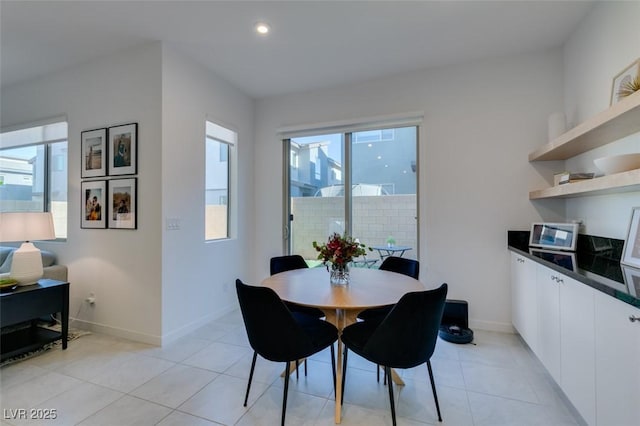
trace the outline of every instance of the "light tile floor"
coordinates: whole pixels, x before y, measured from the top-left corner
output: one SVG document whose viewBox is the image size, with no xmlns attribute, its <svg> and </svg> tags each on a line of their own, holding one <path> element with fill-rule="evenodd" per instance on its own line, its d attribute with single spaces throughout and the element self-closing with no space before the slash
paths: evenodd
<svg viewBox="0 0 640 426">
<path fill-rule="evenodd" d="M 3 367 L 0 371 L 1 425 L 160 425 L 164 426 L 207 425 L 272 426 L 280 423 L 283 383 L 280 375 L 284 364 L 273 363 L 258 357 L 248 407 L 242 407 L 252 355 L 240 314 L 236 311 L 205 326 L 193 334 L 163 348 L 156 347 L 98 334 L 91 334 L 72 341 L 66 351 L 56 349 L 22 362 Z M 432 362 L 444 425 L 466 426 L 535 425 L 576 425 L 581 423 L 541 365 L 516 335 L 476 331 L 475 345 L 457 345 L 439 340 Z M 329 350 L 309 358 L 308 377 L 291 375 L 287 412 L 287 425 L 334 425 L 334 405 Z M 376 381 L 375 366 L 354 354 L 349 358 L 342 425 L 391 425 L 387 387 Z M 398 425 L 438 425 L 426 365 L 412 369 L 399 371 L 407 385 L 395 389 Z M 29 418 L 32 410 L 55 410 L 56 418 L 46 420 L 14 418 L 24 408 Z"/>
</svg>

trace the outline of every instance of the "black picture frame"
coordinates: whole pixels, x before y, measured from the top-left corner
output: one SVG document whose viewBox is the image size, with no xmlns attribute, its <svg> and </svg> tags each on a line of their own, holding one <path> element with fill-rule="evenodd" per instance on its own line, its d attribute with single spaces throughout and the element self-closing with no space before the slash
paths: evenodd
<svg viewBox="0 0 640 426">
<path fill-rule="evenodd" d="M 112 229 L 137 229 L 137 178 L 128 178 L 124 179 L 113 179 L 109 181 L 108 196 L 108 226 Z"/>
<path fill-rule="evenodd" d="M 108 173 L 110 176 L 131 175 L 137 174 L 137 149 L 138 127 L 137 123 L 131 123 L 110 127 L 108 130 Z"/>
<path fill-rule="evenodd" d="M 92 181 L 85 181 L 81 182 L 81 228 L 86 229 L 105 229 L 107 226 L 105 204 L 107 197 L 107 180 L 94 180 Z"/>
<path fill-rule="evenodd" d="M 107 175 L 107 128 L 100 128 L 81 132 L 81 177 L 85 178 L 102 177 Z"/>
</svg>

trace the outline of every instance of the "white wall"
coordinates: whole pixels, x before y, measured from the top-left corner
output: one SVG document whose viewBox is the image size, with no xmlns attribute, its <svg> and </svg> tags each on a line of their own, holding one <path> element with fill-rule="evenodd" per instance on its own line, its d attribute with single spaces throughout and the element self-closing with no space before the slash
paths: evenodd
<svg viewBox="0 0 640 426">
<path fill-rule="evenodd" d="M 162 151 L 162 219 L 171 218 L 180 220 L 180 230 L 170 231 L 163 229 L 162 270 L 163 281 L 162 292 L 162 316 L 164 341 L 173 340 L 203 323 L 236 307 L 235 278 L 249 280 L 252 258 L 253 214 L 253 101 L 224 81 L 166 45 L 163 50 Z M 238 181 L 232 183 L 237 190 L 231 194 L 232 211 L 238 211 L 238 216 L 232 219 L 232 239 L 223 241 L 205 242 L 204 218 L 205 214 L 205 123 L 207 119 L 238 132 L 237 156 L 231 155 L 231 164 Z"/>
<path fill-rule="evenodd" d="M 395 114 L 412 111 L 424 111 L 425 118 L 420 137 L 419 165 L 420 169 L 419 185 L 421 281 L 434 286 L 446 281 L 450 286 L 449 298 L 468 299 L 472 326 L 500 330 L 510 330 L 510 292 L 505 232 L 509 229 L 527 229 L 534 220 L 556 220 L 564 216 L 563 202 L 529 203 L 528 191 L 546 186 L 552 175 L 547 164 L 532 166 L 527 161 L 528 153 L 547 141 L 547 115 L 562 108 L 562 54 L 560 49 L 396 76 L 341 87 L 261 100 L 256 105 L 255 201 L 260 211 L 256 214 L 256 280 L 268 275 L 268 257 L 281 254 L 282 151 L 277 129 L 281 127 Z"/>
<path fill-rule="evenodd" d="M 568 120 L 575 125 L 609 107 L 610 102 L 612 78 L 640 56 L 640 2 L 610 2 L 598 3 L 573 34 L 564 49 L 565 109 Z M 575 198 L 567 201 L 567 216 L 575 218 L 579 217 L 585 220 L 584 232 L 594 235 L 625 239 L 631 215 L 631 207 L 640 206 L 640 193 L 631 193 Z M 640 152 L 640 132 L 624 139 L 589 152 L 567 162 L 567 170 L 599 172 L 593 163 L 593 159 L 608 155 L 632 152 Z"/>
<path fill-rule="evenodd" d="M 153 43 L 100 59 L 48 77 L 2 91 L 2 125 L 7 126 L 65 114 L 69 123 L 69 176 L 68 239 L 65 243 L 39 243 L 41 247 L 56 252 L 60 262 L 68 266 L 71 285 L 71 315 L 92 329 L 153 344 L 165 343 L 236 307 L 234 280 L 238 277 L 249 281 L 252 251 L 250 241 L 253 230 L 252 183 L 253 101 L 228 84 L 167 46 Z M 80 229 L 80 131 L 130 122 L 138 122 L 138 230 L 110 230 Z M 236 130 L 239 138 L 234 167 L 237 177 L 233 208 L 240 213 L 233 219 L 233 239 L 209 244 L 204 241 L 204 147 L 206 118 Z M 180 219 L 181 230 L 166 231 L 165 218 Z M 98 300 L 93 308 L 84 304 L 83 300 L 92 291 Z"/>
<path fill-rule="evenodd" d="M 161 269 L 159 265 L 162 241 L 160 211 L 162 198 L 160 185 L 161 137 L 161 45 L 156 43 L 121 52 L 35 81 L 4 89 L 1 98 L 2 126 L 19 124 L 54 116 L 66 115 L 69 123 L 68 154 L 69 184 L 68 191 L 68 240 L 64 243 L 38 243 L 41 248 L 51 250 L 57 254 L 60 262 L 68 266 L 71 286 L 70 301 L 71 316 L 98 330 L 143 341 L 158 342 L 161 335 Z M 138 122 L 138 230 L 80 229 L 80 131 L 132 122 Z M 98 300 L 93 308 L 83 304 L 83 300 L 92 291 Z"/>
</svg>

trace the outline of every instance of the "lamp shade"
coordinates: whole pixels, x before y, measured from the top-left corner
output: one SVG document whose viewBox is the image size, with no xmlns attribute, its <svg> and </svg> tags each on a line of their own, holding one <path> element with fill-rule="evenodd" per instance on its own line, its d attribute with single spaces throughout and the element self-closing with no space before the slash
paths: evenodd
<svg viewBox="0 0 640 426">
<path fill-rule="evenodd" d="M 0 241 L 7 242 L 25 241 L 46 240 L 55 239 L 55 234 L 52 216 L 50 212 L 11 212 L 7 213 L 0 213 Z"/>
</svg>

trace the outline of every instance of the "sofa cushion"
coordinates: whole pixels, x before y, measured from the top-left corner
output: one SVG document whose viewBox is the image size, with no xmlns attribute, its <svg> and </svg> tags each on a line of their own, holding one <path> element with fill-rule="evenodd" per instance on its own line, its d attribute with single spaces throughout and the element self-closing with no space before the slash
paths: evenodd
<svg viewBox="0 0 640 426">
<path fill-rule="evenodd" d="M 0 265 L 0 273 L 6 273 L 10 272 L 11 262 L 12 264 L 13 253 L 15 250 L 15 248 L 7 247 L 0 247 L 0 259 L 3 261 Z"/>
<path fill-rule="evenodd" d="M 4 264 L 8 256 L 11 252 L 15 250 L 15 248 L 13 247 L 6 247 L 0 246 L 0 265 Z"/>
<path fill-rule="evenodd" d="M 43 267 L 47 267 L 51 266 L 55 264 L 57 259 L 55 254 L 51 252 L 43 250 L 41 250 L 42 261 L 43 263 Z"/>
</svg>

